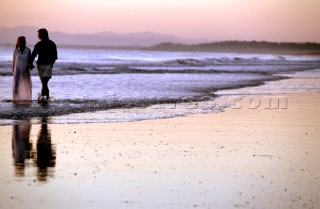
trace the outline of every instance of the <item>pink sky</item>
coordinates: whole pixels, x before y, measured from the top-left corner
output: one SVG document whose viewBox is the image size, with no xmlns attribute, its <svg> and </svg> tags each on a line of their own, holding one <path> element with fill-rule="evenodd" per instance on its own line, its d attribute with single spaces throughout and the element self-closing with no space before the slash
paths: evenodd
<svg viewBox="0 0 320 209">
<path fill-rule="evenodd" d="M 60 31 L 70 33 L 93 33 L 105 31 L 120 33 L 151 32 L 176 35 L 183 38 L 198 39 L 205 39 L 210 41 L 225 40 L 263 40 L 270 41 L 320 42 L 320 0 L 80 0 L 55 0 L 51 1 L 35 0 L 0 0 L 0 27 L 28 26 L 45 27 L 50 31 Z"/>
</svg>

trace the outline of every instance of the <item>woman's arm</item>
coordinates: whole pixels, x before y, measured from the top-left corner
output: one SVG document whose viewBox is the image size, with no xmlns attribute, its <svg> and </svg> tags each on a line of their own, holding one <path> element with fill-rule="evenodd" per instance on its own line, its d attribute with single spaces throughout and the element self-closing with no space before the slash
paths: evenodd
<svg viewBox="0 0 320 209">
<path fill-rule="evenodd" d="M 14 73 L 15 64 L 16 56 L 16 50 L 15 48 L 13 55 L 13 62 L 12 69 L 12 73 Z"/>
</svg>

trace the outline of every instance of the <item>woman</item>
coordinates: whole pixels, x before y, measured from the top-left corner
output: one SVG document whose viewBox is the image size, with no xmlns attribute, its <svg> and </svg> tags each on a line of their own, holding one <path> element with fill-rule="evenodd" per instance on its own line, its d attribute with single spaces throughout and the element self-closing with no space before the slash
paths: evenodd
<svg viewBox="0 0 320 209">
<path fill-rule="evenodd" d="M 24 36 L 20 36 L 17 40 L 16 45 L 13 56 L 13 101 L 17 102 L 22 101 L 31 101 L 32 99 L 32 85 L 29 68 L 31 70 L 33 69 L 32 68 L 30 64 L 31 50 L 27 47 L 26 46 L 26 39 Z"/>
</svg>

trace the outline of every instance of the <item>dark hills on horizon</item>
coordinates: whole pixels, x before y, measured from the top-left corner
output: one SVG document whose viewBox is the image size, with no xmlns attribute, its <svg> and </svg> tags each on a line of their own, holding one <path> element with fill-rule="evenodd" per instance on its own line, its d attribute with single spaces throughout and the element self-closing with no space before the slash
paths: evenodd
<svg viewBox="0 0 320 209">
<path fill-rule="evenodd" d="M 144 47 L 149 46 L 165 42 L 182 43 L 187 44 L 192 44 L 202 42 L 206 42 L 203 40 L 192 40 L 184 39 L 171 35 L 164 34 L 160 34 L 148 32 L 134 33 L 122 34 L 110 32 L 104 32 L 92 34 L 72 34 L 60 32 L 50 31 L 49 29 L 49 37 L 57 43 L 57 45 L 63 45 L 86 46 L 115 46 Z M 23 26 L 11 28 L 0 27 L 0 44 L 14 44 L 18 36 L 24 36 L 27 38 L 27 42 L 32 45 L 38 42 L 37 31 L 39 28 L 35 27 Z"/>
<path fill-rule="evenodd" d="M 163 43 L 159 44 L 146 48 L 148 50 L 178 51 L 190 51 L 213 52 L 219 52 L 248 53 L 259 53 L 282 54 L 292 54 L 297 55 L 301 54 L 316 55 L 320 55 L 320 43 L 280 43 L 261 41 L 222 41 L 220 42 L 216 42 L 196 44 L 190 45 L 171 43 Z"/>
<path fill-rule="evenodd" d="M 58 46 L 79 47 L 79 48 L 86 47 L 117 49 L 131 49 L 152 50 L 175 51 L 194 51 L 211 52 L 258 53 L 292 54 L 309 54 L 320 55 L 320 43 L 281 43 L 262 41 L 228 41 L 210 42 L 203 40 L 189 40 L 170 35 L 147 32 L 141 33 L 120 34 L 109 32 L 104 32 L 93 34 L 71 34 L 59 32 L 49 32 L 50 38 L 55 41 Z M 37 32 L 38 28 L 34 27 L 23 26 L 19 27 L 9 28 L 4 27 L 0 28 L 0 44 L 5 45 L 14 45 L 17 37 L 22 35 L 27 37 L 27 45 L 32 45 L 38 42 Z"/>
</svg>

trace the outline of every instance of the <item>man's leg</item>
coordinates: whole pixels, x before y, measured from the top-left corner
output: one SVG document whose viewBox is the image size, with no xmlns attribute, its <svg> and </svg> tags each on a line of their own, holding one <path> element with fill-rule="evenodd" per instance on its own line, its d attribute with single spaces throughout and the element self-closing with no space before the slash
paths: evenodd
<svg viewBox="0 0 320 209">
<path fill-rule="evenodd" d="M 49 92 L 48 83 L 50 78 L 48 77 L 43 77 L 41 80 L 42 84 L 42 88 L 41 95 L 43 96 L 47 96 L 49 99 Z"/>
</svg>

